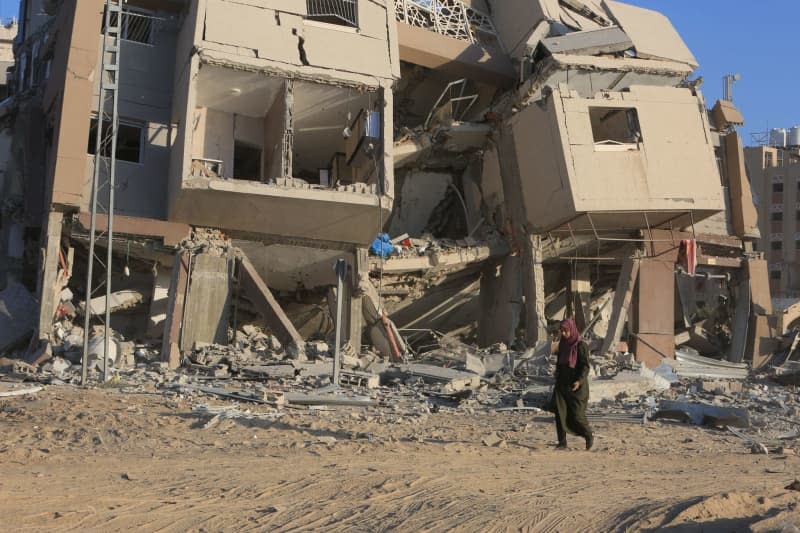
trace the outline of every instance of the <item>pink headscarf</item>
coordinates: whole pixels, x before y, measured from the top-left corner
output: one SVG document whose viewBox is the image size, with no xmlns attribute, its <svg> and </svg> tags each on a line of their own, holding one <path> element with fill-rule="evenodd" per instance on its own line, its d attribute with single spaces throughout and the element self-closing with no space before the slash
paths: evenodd
<svg viewBox="0 0 800 533">
<path fill-rule="evenodd" d="M 569 338 L 560 337 L 558 351 L 558 364 L 566 364 L 571 368 L 575 368 L 577 362 L 578 352 L 578 346 L 581 340 L 582 340 L 574 319 L 570 318 L 566 318 L 561 323 L 560 330 L 565 329 L 569 331 Z"/>
</svg>

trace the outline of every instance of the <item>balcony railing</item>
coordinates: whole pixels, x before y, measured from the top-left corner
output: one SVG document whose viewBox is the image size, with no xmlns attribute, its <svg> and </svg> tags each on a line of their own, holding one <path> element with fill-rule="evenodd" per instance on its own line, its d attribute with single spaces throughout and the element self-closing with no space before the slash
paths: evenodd
<svg viewBox="0 0 800 533">
<path fill-rule="evenodd" d="M 120 25 L 120 35 L 121 39 L 134 42 L 151 45 L 156 44 L 156 40 L 163 24 L 164 18 L 157 17 L 123 9 L 121 14 L 122 18 Z M 116 25 L 117 14 L 112 12 L 111 16 L 112 24 Z"/>
<path fill-rule="evenodd" d="M 396 12 L 396 17 L 398 21 L 467 42 L 493 45 L 497 44 L 497 33 L 490 16 L 469 6 L 458 0 L 395 0 Z"/>
<path fill-rule="evenodd" d="M 358 28 L 358 7 L 357 0 L 307 0 L 308 18 Z"/>
</svg>

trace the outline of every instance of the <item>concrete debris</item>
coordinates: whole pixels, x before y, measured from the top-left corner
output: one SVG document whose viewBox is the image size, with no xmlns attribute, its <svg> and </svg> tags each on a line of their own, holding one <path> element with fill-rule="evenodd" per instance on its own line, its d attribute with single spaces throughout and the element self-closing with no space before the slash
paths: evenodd
<svg viewBox="0 0 800 533">
<path fill-rule="evenodd" d="M 106 358 L 105 349 L 105 337 L 101 329 L 93 334 L 89 341 L 88 348 L 88 352 L 89 364 L 95 366 L 102 371 L 103 366 Z M 111 337 L 108 343 L 108 351 L 107 358 L 110 365 L 114 366 L 117 359 L 118 348 L 117 341 Z"/>
<path fill-rule="evenodd" d="M 202 416 L 210 416 L 211 418 L 204 424 L 203 428 L 208 429 L 212 427 L 222 420 L 232 419 L 247 420 L 275 420 L 285 415 L 283 412 L 255 413 L 248 410 L 242 410 L 226 406 L 211 406 L 204 404 L 194 405 L 193 412 Z"/>
<path fill-rule="evenodd" d="M 592 379 L 590 385 L 590 403 L 596 403 L 605 400 L 614 399 L 621 395 L 628 396 L 641 396 L 656 391 L 668 390 L 671 385 L 670 381 L 647 367 L 641 366 L 638 371 L 622 370 L 615 375 L 604 378 Z"/>
<path fill-rule="evenodd" d="M 28 387 L 17 389 L 8 389 L 5 387 L 0 387 L 0 397 L 12 397 L 23 396 L 33 394 L 43 389 L 39 386 L 35 386 L 33 387 Z"/>
<path fill-rule="evenodd" d="M 458 391 L 470 388 L 477 388 L 480 384 L 480 376 L 471 372 L 467 372 L 425 364 L 414 363 L 392 366 L 385 369 L 381 374 L 383 380 L 417 378 L 427 382 L 442 384 L 443 390 L 452 391 Z"/>
<path fill-rule="evenodd" d="M 108 305 L 111 313 L 132 308 L 145 301 L 145 297 L 140 292 L 132 290 L 122 290 L 111 293 L 108 301 Z M 105 295 L 92 298 L 90 306 L 92 316 L 104 315 L 106 311 L 106 296 Z M 86 303 L 79 306 L 82 315 Z"/>
<path fill-rule="evenodd" d="M 713 359 L 701 356 L 696 352 L 686 347 L 683 347 L 675 352 L 676 360 L 664 360 L 665 364 L 672 366 L 677 374 L 683 378 L 736 379 L 746 379 L 749 373 L 748 366 L 742 363 L 732 363 L 725 361 Z"/>
<path fill-rule="evenodd" d="M 698 425 L 713 427 L 729 427 L 745 428 L 750 427 L 750 420 L 748 411 L 742 408 L 724 407 L 701 403 L 694 403 L 662 400 L 653 418 L 658 419 L 668 419 L 691 423 Z"/>
<path fill-rule="evenodd" d="M 493 432 L 483 438 L 481 442 L 484 446 L 491 447 L 502 447 L 505 443 L 505 441 L 497 432 Z"/>
</svg>

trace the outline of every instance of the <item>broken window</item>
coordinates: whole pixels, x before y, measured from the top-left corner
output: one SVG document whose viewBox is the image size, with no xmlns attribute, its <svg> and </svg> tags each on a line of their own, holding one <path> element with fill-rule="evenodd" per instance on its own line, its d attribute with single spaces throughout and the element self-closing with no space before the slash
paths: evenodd
<svg viewBox="0 0 800 533">
<path fill-rule="evenodd" d="M 782 193 L 783 191 L 783 183 L 781 182 L 777 182 L 772 184 L 772 191 L 775 193 Z"/>
<path fill-rule="evenodd" d="M 235 141 L 234 146 L 234 162 L 233 175 L 234 179 L 254 181 L 261 181 L 262 153 L 262 149 L 254 145 L 239 141 Z"/>
<path fill-rule="evenodd" d="M 782 221 L 783 217 L 782 216 L 782 212 L 773 212 L 771 215 L 772 222 L 773 221 Z"/>
<path fill-rule="evenodd" d="M 333 24 L 357 28 L 358 26 L 358 9 L 357 0 L 306 0 L 307 4 L 308 19 Z"/>
<path fill-rule="evenodd" d="M 642 136 L 636 109 L 628 108 L 590 107 L 589 112 L 594 141 L 596 145 L 637 145 L 634 149 L 638 149 L 638 144 L 642 141 Z"/>
<path fill-rule="evenodd" d="M 774 250 L 781 250 L 782 248 L 782 242 L 780 241 L 772 241 L 771 244 L 771 249 Z"/>
<path fill-rule="evenodd" d="M 143 136 L 143 126 L 130 123 L 120 122 L 118 128 L 117 136 L 116 157 L 117 160 L 135 163 L 141 163 L 142 158 Z M 110 155 L 111 121 L 103 121 L 103 138 L 101 152 L 102 156 L 107 157 Z M 97 128 L 97 118 L 91 118 L 87 154 L 95 155 Z"/>
</svg>

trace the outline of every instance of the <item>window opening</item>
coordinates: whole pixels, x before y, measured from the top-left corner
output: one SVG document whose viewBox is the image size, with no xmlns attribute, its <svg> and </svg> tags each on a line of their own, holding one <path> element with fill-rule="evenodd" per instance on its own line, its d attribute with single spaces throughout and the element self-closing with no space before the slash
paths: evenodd
<svg viewBox="0 0 800 533">
<path fill-rule="evenodd" d="M 308 19 L 333 24 L 357 28 L 358 26 L 358 9 L 357 0 L 306 0 L 307 4 Z"/>
<path fill-rule="evenodd" d="M 643 141 L 637 111 L 633 108 L 590 107 L 589 112 L 594 141 L 596 145 L 616 146 L 621 145 L 637 145 L 634 149 L 638 149 L 638 144 Z"/>
<path fill-rule="evenodd" d="M 120 161 L 124 161 L 134 163 L 141 163 L 142 158 L 143 136 L 143 127 L 128 123 L 119 122 L 117 136 L 116 159 Z M 97 124 L 97 118 L 91 118 L 87 154 L 95 155 Z M 111 135 L 111 121 L 103 121 L 103 137 L 110 139 Z M 110 144 L 106 143 L 101 146 L 102 156 L 107 157 L 110 155 Z"/>
</svg>

